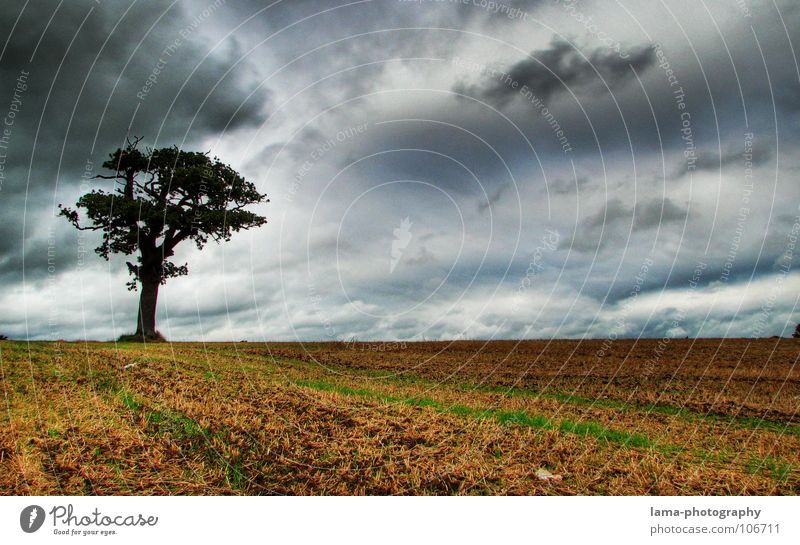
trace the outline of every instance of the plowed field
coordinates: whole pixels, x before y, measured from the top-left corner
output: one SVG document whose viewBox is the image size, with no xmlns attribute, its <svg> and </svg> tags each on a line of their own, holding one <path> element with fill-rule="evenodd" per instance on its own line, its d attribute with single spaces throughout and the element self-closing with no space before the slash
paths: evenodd
<svg viewBox="0 0 800 545">
<path fill-rule="evenodd" d="M 511 341 L 436 343 L 269 343 L 153 344 L 0 342 L 0 494 L 724 494 L 796 494 L 800 492 L 800 342 L 793 340 L 678 340 L 662 341 Z"/>
</svg>

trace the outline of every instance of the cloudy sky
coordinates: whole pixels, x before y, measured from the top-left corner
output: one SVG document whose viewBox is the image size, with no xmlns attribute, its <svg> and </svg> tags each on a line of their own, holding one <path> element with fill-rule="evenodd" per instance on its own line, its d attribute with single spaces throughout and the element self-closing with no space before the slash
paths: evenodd
<svg viewBox="0 0 800 545">
<path fill-rule="evenodd" d="M 124 257 L 106 262 L 93 253 L 97 235 L 77 232 L 55 215 L 58 204 L 72 205 L 81 193 L 109 185 L 91 179 L 110 152 L 135 135 L 150 147 L 179 146 L 220 156 L 272 198 L 259 209 L 270 223 L 200 252 L 189 244 L 179 249 L 174 261 L 189 264 L 190 276 L 170 280 L 160 293 L 158 327 L 171 340 L 276 340 L 717 336 L 738 337 L 788 335 L 799 320 L 800 275 L 793 248 L 800 230 L 800 4 L 791 0 L 598 0 L 325 0 L 225 0 L 6 0 L 0 15 L 0 115 L 5 119 L 0 141 L 0 333 L 19 339 L 110 339 L 134 329 L 137 294 L 127 291 Z"/>
</svg>

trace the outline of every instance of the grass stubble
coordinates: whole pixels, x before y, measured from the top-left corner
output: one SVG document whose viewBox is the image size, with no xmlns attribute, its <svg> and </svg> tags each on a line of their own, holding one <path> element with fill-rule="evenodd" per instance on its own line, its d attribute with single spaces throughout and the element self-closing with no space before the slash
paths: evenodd
<svg viewBox="0 0 800 545">
<path fill-rule="evenodd" d="M 0 385 L 5 406 L 0 419 L 0 492 L 4 494 L 152 494 L 156 495 L 245 494 L 791 494 L 800 493 L 798 396 L 800 381 L 794 365 L 800 345 L 791 342 L 744 348 L 734 342 L 722 349 L 710 339 L 681 354 L 681 343 L 656 371 L 642 377 L 641 364 L 649 347 L 621 344 L 600 360 L 591 343 L 466 343 L 411 343 L 406 348 L 376 352 L 351 344 L 153 344 L 0 342 Z M 535 475 L 541 467 L 563 478 L 544 482 Z M 720 360 L 709 365 L 709 354 L 717 354 Z"/>
</svg>

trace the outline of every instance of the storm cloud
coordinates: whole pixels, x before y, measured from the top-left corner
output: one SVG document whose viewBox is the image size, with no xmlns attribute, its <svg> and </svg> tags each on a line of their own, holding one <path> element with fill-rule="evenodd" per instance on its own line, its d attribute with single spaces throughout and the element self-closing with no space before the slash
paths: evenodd
<svg viewBox="0 0 800 545">
<path fill-rule="evenodd" d="M 77 232 L 55 214 L 59 203 L 72 205 L 81 193 L 110 185 L 94 178 L 108 154 L 135 135 L 148 147 L 177 146 L 218 155 L 271 197 L 271 204 L 258 207 L 270 223 L 202 251 L 180 246 L 175 260 L 189 262 L 190 276 L 170 280 L 161 291 L 158 326 L 170 339 L 301 340 L 645 336 L 764 336 L 786 334 L 799 321 L 795 245 L 800 229 L 800 69 L 797 64 L 800 6 L 788 0 L 703 5 L 686 0 L 658 4 L 542 1 L 448 2 L 418 0 L 236 2 L 221 0 L 124 2 L 9 0 L 0 14 L 3 44 L 0 54 L 0 116 L 8 129 L 0 145 L 0 306 L 0 333 L 19 338 L 111 339 L 132 329 L 137 295 L 126 291 L 127 269 L 118 255 L 107 262 L 92 253 L 99 236 Z"/>
<path fill-rule="evenodd" d="M 613 89 L 626 84 L 635 78 L 634 72 L 643 72 L 654 64 L 655 54 L 652 46 L 637 46 L 623 57 L 608 48 L 598 48 L 586 55 L 566 40 L 556 38 L 546 49 L 534 51 L 526 58 L 495 74 L 491 80 L 481 84 L 455 86 L 459 92 L 477 96 L 500 107 L 523 94 L 523 89 L 529 90 L 537 97 L 546 101 L 556 93 L 588 91 L 595 87 L 606 85 Z"/>
</svg>

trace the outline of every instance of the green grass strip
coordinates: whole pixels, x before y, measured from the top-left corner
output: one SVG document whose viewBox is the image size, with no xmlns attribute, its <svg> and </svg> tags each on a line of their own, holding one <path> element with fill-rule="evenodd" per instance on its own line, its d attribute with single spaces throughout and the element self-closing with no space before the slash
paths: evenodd
<svg viewBox="0 0 800 545">
<path fill-rule="evenodd" d="M 568 404 L 621 410 L 626 412 L 641 411 L 670 415 L 693 422 L 711 421 L 737 424 L 748 429 L 763 431 L 763 430 L 800 437 L 800 426 L 788 423 L 777 422 L 755 417 L 743 417 L 726 415 L 702 414 L 689 409 L 659 404 L 638 404 L 606 399 L 592 399 L 571 394 L 547 393 L 531 390 L 498 386 L 477 386 L 463 385 L 458 388 L 467 391 L 502 394 L 512 397 L 526 397 L 556 400 Z"/>
<path fill-rule="evenodd" d="M 729 462 L 734 458 L 724 453 L 709 453 L 705 451 L 690 451 L 680 446 L 656 443 L 644 435 L 611 429 L 593 421 L 584 421 L 578 422 L 567 419 L 557 421 L 540 414 L 532 414 L 521 410 L 517 411 L 494 409 L 482 409 L 454 404 L 445 404 L 429 398 L 419 397 L 406 398 L 389 395 L 365 388 L 355 388 L 317 380 L 293 380 L 292 384 L 320 391 L 372 399 L 387 403 L 397 403 L 415 407 L 429 408 L 438 412 L 479 419 L 492 419 L 504 426 L 520 426 L 537 429 L 554 430 L 583 437 L 593 437 L 602 443 L 611 443 L 634 448 L 650 449 L 671 456 L 680 452 L 688 452 L 698 459 L 705 461 L 713 460 L 719 463 Z M 794 471 L 793 465 L 781 462 L 769 457 L 763 458 L 751 457 L 744 464 L 745 471 L 752 474 L 767 474 L 775 480 L 785 483 Z"/>
<path fill-rule="evenodd" d="M 555 392 L 541 392 L 536 390 L 503 386 L 491 386 L 467 384 L 454 385 L 457 390 L 502 394 L 511 397 L 526 397 L 556 400 L 568 404 L 620 410 L 628 412 L 642 412 L 662 414 L 677 417 L 690 422 L 713 422 L 732 423 L 748 429 L 791 435 L 800 438 L 800 425 L 764 419 L 765 418 L 702 413 L 686 408 L 662 404 L 641 404 L 609 399 L 593 399 L 571 394 L 566 394 Z M 437 384 L 422 377 L 407 373 L 390 377 L 385 377 L 385 371 L 374 371 L 366 369 L 355 370 L 339 365 L 325 364 L 331 369 L 340 373 L 359 373 L 370 378 L 383 380 L 392 383 L 433 386 Z M 278 361 L 307 369 L 312 368 L 319 370 L 319 366 L 307 361 L 277 356 L 270 356 Z"/>
<path fill-rule="evenodd" d="M 174 442 L 184 443 L 184 449 L 188 442 L 188 449 L 202 455 L 211 463 L 220 464 L 225 470 L 228 483 L 232 489 L 245 490 L 248 479 L 241 467 L 237 462 L 229 460 L 214 449 L 211 443 L 212 432 L 202 426 L 195 420 L 179 412 L 168 410 L 147 410 L 145 403 L 129 390 L 122 388 L 116 392 L 125 410 L 138 415 L 144 411 L 145 425 L 149 432 L 158 435 L 168 434 Z M 216 436 L 221 438 L 221 432 L 217 432 Z"/>
<path fill-rule="evenodd" d="M 520 411 L 475 408 L 462 405 L 442 403 L 429 398 L 419 397 L 402 397 L 392 396 L 364 388 L 353 388 L 321 381 L 301 380 L 293 380 L 293 384 L 321 391 L 372 399 L 387 403 L 398 403 L 415 407 L 430 408 L 439 412 L 477 419 L 492 419 L 505 426 L 515 425 L 529 428 L 553 430 L 585 437 L 590 436 L 604 443 L 613 443 L 631 447 L 673 451 L 678 448 L 658 445 L 644 435 L 609 429 L 597 422 L 577 422 L 567 419 L 556 421 L 541 415 Z"/>
</svg>

